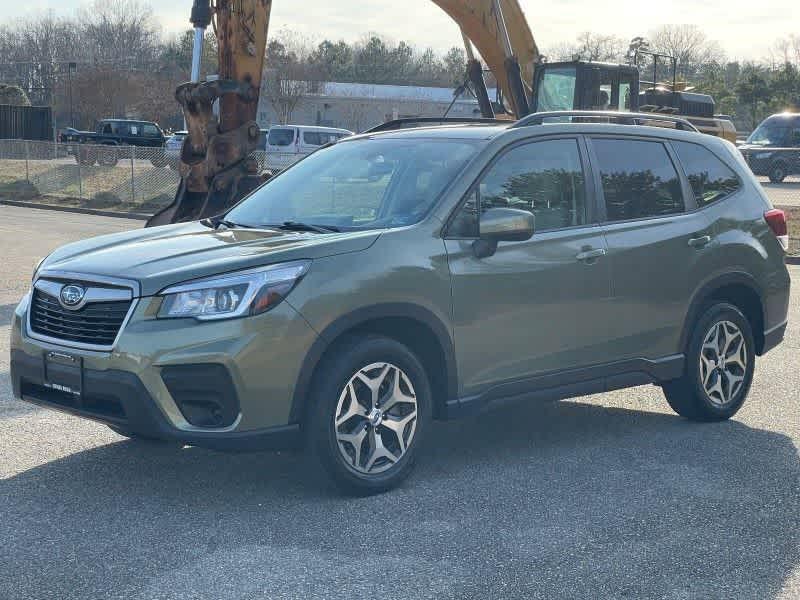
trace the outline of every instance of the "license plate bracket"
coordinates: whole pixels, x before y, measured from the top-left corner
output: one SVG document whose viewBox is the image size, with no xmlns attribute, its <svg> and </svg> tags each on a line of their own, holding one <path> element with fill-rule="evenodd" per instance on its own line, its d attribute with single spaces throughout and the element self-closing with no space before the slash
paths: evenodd
<svg viewBox="0 0 800 600">
<path fill-rule="evenodd" d="M 77 397 L 81 397 L 83 386 L 83 379 L 82 358 L 70 354 L 53 351 L 46 351 L 44 357 L 44 386 L 62 392 L 69 393 Z"/>
</svg>

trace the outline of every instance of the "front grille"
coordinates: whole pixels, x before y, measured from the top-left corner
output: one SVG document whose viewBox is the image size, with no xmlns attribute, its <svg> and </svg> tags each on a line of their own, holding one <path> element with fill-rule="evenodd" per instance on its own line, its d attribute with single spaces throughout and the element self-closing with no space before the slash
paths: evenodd
<svg viewBox="0 0 800 600">
<path fill-rule="evenodd" d="M 31 305 L 30 325 L 33 332 L 60 340 L 100 346 L 112 346 L 131 306 L 132 300 L 90 303 L 78 310 L 68 310 L 62 307 L 58 299 L 38 289 L 34 289 Z"/>
</svg>

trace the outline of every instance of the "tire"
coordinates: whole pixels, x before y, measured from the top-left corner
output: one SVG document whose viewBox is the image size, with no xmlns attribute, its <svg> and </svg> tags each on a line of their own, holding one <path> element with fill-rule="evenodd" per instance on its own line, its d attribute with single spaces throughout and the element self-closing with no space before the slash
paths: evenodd
<svg viewBox="0 0 800 600">
<path fill-rule="evenodd" d="M 77 163 L 84 166 L 92 166 L 95 164 L 96 160 L 95 152 L 91 149 L 78 147 L 75 155 Z"/>
<path fill-rule="evenodd" d="M 103 166 L 111 167 L 115 167 L 118 163 L 118 152 L 116 146 L 108 146 L 107 148 L 103 148 L 98 151 L 98 163 Z"/>
<path fill-rule="evenodd" d="M 768 177 L 772 183 L 781 183 L 786 178 L 787 174 L 787 168 L 785 164 L 781 162 L 779 162 L 772 165 L 769 172 Z"/>
<path fill-rule="evenodd" d="M 709 306 L 702 314 L 695 324 L 688 344 L 685 371 L 682 378 L 663 384 L 664 394 L 669 404 L 676 413 L 690 420 L 704 422 L 728 420 L 740 409 L 746 398 L 752 382 L 755 360 L 755 346 L 752 328 L 749 321 L 736 306 L 721 302 Z M 720 362 L 721 353 L 726 359 Z"/>
<path fill-rule="evenodd" d="M 431 419 L 431 389 L 424 367 L 408 348 L 394 340 L 377 335 L 365 335 L 346 339 L 318 367 L 312 388 L 307 431 L 310 450 L 325 472 L 344 493 L 362 496 L 384 492 L 399 485 L 412 471 L 416 455 Z M 399 394 L 390 392 L 399 379 Z"/>
<path fill-rule="evenodd" d="M 150 161 L 152 166 L 156 168 L 162 168 L 168 165 L 168 161 L 162 150 L 162 151 L 158 152 L 152 157 Z"/>
</svg>

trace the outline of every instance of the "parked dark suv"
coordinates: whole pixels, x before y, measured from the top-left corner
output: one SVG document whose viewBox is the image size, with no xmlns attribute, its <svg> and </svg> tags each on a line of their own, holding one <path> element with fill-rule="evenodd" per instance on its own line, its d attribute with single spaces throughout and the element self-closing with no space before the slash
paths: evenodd
<svg viewBox="0 0 800 600">
<path fill-rule="evenodd" d="M 78 131 L 70 128 L 61 135 L 61 142 L 69 144 L 87 144 L 95 147 L 70 146 L 70 151 L 81 164 L 89 166 L 98 163 L 105 166 L 115 166 L 121 158 L 129 158 L 132 152 L 124 147 L 139 147 L 149 149 L 140 152 L 140 157 L 150 160 L 157 167 L 165 166 L 167 162 L 163 148 L 166 140 L 164 133 L 157 123 L 146 121 L 122 119 L 102 119 L 97 122 L 95 131 Z"/>
<path fill-rule="evenodd" d="M 800 113 L 791 113 L 787 112 L 770 116 L 761 123 L 740 148 L 754 174 L 762 176 L 768 176 L 771 182 L 780 183 L 789 175 L 800 175 Z"/>
<path fill-rule="evenodd" d="M 774 210 L 734 146 L 716 137 L 662 127 L 584 123 L 540 124 L 539 117 L 512 125 L 431 127 L 361 135 L 322 149 L 278 175 L 224 215 L 208 220 L 127 232 L 74 243 L 56 250 L 34 270 L 32 288 L 14 312 L 11 336 L 11 376 L 15 396 L 103 422 L 120 434 L 219 448 L 265 448 L 299 444 L 303 438 L 337 483 L 351 492 L 370 493 L 396 486 L 408 473 L 433 420 L 470 414 L 499 399 L 552 400 L 655 382 L 675 412 L 695 421 L 727 420 L 740 409 L 751 385 L 755 360 L 781 342 L 786 328 L 790 280 L 783 258 L 787 243 L 785 214 Z"/>
</svg>

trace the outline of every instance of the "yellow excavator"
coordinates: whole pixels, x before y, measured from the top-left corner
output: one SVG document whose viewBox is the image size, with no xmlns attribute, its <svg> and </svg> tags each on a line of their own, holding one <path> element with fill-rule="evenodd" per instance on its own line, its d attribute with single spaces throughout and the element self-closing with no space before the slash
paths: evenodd
<svg viewBox="0 0 800 600">
<path fill-rule="evenodd" d="M 194 0 L 190 19 L 195 31 L 192 81 L 179 86 L 174 95 L 183 108 L 188 132 L 181 153 L 181 180 L 174 202 L 149 220 L 147 226 L 195 220 L 220 214 L 264 181 L 256 161 L 249 156 L 257 147 L 261 132 L 256 120 L 272 0 Z M 667 93 L 655 80 L 641 93 L 638 66 L 586 62 L 544 63 L 518 0 L 432 0 L 460 26 L 468 58 L 467 77 L 485 119 L 518 119 L 537 111 L 585 110 L 654 111 L 694 118 L 698 129 L 728 138 L 736 136 L 731 124 L 714 117 L 711 97 L 694 94 L 689 97 L 675 87 Z M 199 82 L 199 67 L 204 31 L 212 24 L 218 40 L 219 79 Z M 473 47 L 498 82 L 498 102 L 491 102 L 484 79 L 483 66 Z M 685 110 L 697 107 L 704 111 L 696 118 Z M 213 104 L 219 101 L 219 118 L 214 115 Z"/>
</svg>

